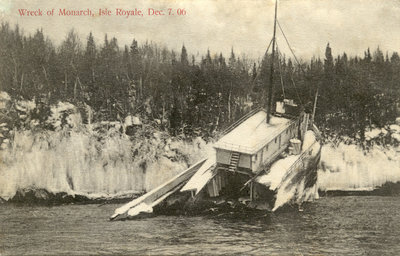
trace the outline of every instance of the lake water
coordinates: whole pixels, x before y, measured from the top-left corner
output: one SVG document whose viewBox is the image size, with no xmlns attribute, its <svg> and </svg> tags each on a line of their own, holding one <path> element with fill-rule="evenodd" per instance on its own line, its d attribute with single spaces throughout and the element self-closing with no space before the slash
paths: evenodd
<svg viewBox="0 0 400 256">
<path fill-rule="evenodd" d="M 270 214 L 249 217 L 244 215 L 234 217 L 224 216 L 198 216 L 194 217 L 178 216 L 161 216 L 138 220 L 109 222 L 108 218 L 119 205 L 114 204 L 104 205 L 69 205 L 52 207 L 0 205 L 0 255 L 101 255 L 188 254 L 230 254 L 287 255 L 400 255 L 400 197 L 348 197 L 324 197 L 313 203 L 305 205 L 303 213 L 293 210 Z"/>
</svg>

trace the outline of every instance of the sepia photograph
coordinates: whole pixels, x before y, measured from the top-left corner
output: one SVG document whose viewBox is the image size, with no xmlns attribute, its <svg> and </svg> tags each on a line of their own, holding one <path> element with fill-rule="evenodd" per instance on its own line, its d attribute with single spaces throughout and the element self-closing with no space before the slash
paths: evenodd
<svg viewBox="0 0 400 256">
<path fill-rule="evenodd" d="M 395 0 L 42 0 L 0 0 L 0 255 L 358 255 L 400 255 L 400 1 Z"/>
</svg>

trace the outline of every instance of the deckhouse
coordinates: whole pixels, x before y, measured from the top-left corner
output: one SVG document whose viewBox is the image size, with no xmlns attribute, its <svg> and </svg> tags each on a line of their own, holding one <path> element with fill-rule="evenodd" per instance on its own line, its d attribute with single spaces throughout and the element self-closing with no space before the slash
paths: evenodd
<svg viewBox="0 0 400 256">
<path fill-rule="evenodd" d="M 291 118 L 280 116 L 272 116 L 269 123 L 265 122 L 267 114 L 265 110 L 261 109 L 260 110 L 250 113 L 233 125 L 227 132 L 214 146 L 216 153 L 216 161 L 220 166 L 225 167 L 230 171 L 236 171 L 250 173 L 255 173 L 275 160 L 281 153 L 287 149 L 291 140 L 296 138 L 305 131 L 308 115 L 300 115 L 300 118 Z"/>
</svg>

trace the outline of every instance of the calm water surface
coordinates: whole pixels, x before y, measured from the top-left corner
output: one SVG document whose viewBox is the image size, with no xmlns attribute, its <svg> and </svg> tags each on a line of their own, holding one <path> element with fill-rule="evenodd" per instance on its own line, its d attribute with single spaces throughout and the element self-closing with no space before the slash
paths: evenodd
<svg viewBox="0 0 400 256">
<path fill-rule="evenodd" d="M 101 255 L 186 254 L 230 254 L 287 255 L 400 255 L 400 197 L 326 197 L 306 206 L 303 212 L 289 211 L 248 218 L 244 216 L 237 218 L 203 216 L 199 217 L 169 216 L 160 216 L 147 219 L 118 222 L 108 222 L 107 219 L 119 205 L 72 205 L 52 207 L 0 205 L 0 255 Z"/>
</svg>

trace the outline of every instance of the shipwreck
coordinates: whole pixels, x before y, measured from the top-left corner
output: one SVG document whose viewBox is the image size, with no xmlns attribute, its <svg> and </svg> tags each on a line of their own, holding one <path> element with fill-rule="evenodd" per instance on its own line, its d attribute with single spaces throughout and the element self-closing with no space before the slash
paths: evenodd
<svg viewBox="0 0 400 256">
<path fill-rule="evenodd" d="M 285 99 L 273 105 L 273 79 L 274 61 L 271 61 L 271 69 L 268 90 L 266 108 L 256 108 L 238 120 L 225 130 L 219 140 L 213 145 L 215 150 L 211 156 L 196 163 L 176 176 L 147 193 L 116 209 L 110 220 L 133 218 L 155 213 L 166 214 L 170 213 L 179 214 L 197 213 L 209 209 L 244 207 L 248 209 L 256 209 L 260 211 L 275 211 L 285 205 L 297 205 L 300 211 L 302 203 L 314 199 L 318 196 L 317 181 L 317 170 L 321 152 L 321 136 L 313 121 L 317 102 L 318 90 L 317 90 L 312 113 L 306 113 L 303 106 L 296 105 L 293 100 Z M 277 5 L 275 5 L 275 12 L 274 35 L 271 41 L 272 47 L 272 60 L 275 59 L 275 39 Z"/>
</svg>

